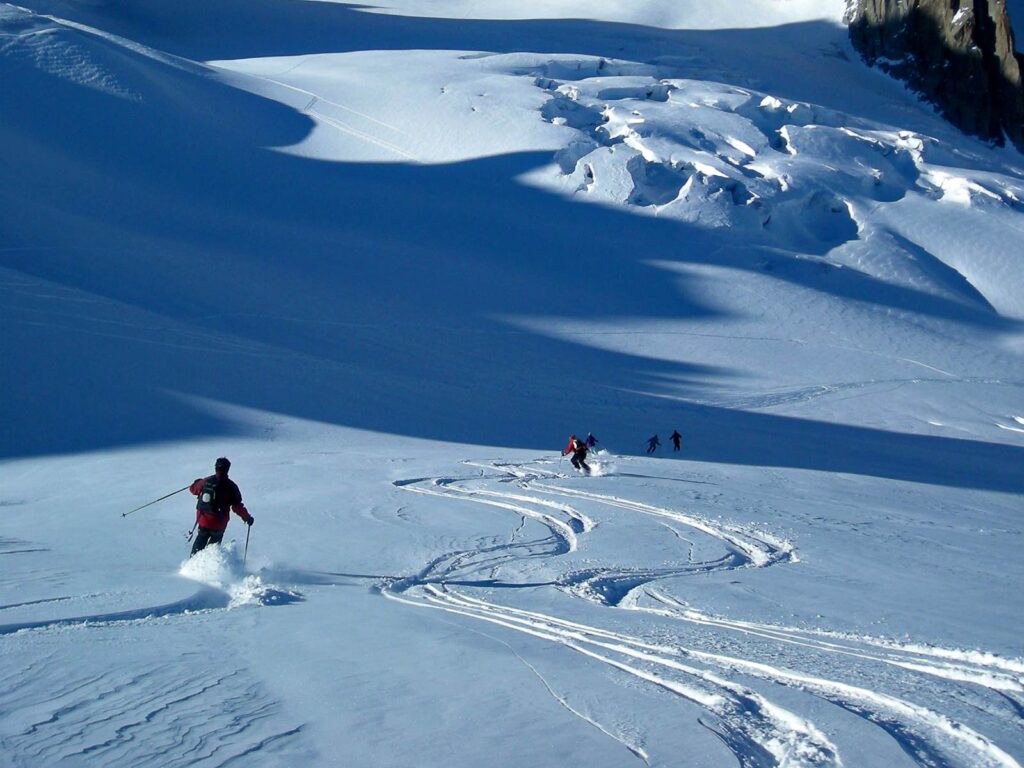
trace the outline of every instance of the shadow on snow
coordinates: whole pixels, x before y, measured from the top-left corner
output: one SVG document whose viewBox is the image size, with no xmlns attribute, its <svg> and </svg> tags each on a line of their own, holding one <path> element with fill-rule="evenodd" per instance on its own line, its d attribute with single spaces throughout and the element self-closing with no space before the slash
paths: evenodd
<svg viewBox="0 0 1024 768">
<path fill-rule="evenodd" d="M 637 320 L 726 317 L 681 276 L 647 264 L 648 259 L 686 264 L 711 263 L 765 274 L 816 291 L 945 320 L 1001 328 L 997 316 L 845 270 L 827 270 L 786 254 L 749 246 L 728 233 L 576 202 L 518 183 L 517 177 L 552 161 L 551 153 L 521 153 L 442 165 L 322 162 L 276 152 L 309 136 L 313 121 L 293 109 L 107 43 L 92 41 L 136 78 L 145 98 L 136 102 L 71 82 L 16 60 L 0 58 L 0 158 L 8 181 L 0 191 L 0 320 L 2 459 L 237 432 L 240 428 L 210 416 L 188 398 L 202 398 L 368 430 L 457 442 L 533 448 L 560 445 L 567 424 L 594 424 L 607 434 L 646 436 L 651 424 L 687 424 L 685 458 L 740 464 L 788 466 L 1014 492 L 1024 490 L 1018 468 L 1024 449 L 1003 445 L 905 434 L 668 400 L 707 392 L 745 372 L 600 350 L 516 327 L 507 318 Z M 784 46 L 795 35 L 815 34 L 823 47 L 839 45 L 846 32 L 827 24 L 695 33 L 586 21 L 469 22 L 378 15 L 336 3 L 191 3 L 197 16 L 177 5 L 139 3 L 132 14 L 39 1 L 28 3 L 197 60 L 388 48 L 566 52 L 669 61 L 718 47 L 724 56 L 747 45 Z M 837 96 L 799 75 L 776 91 L 791 97 L 870 110 L 868 94 Z M 752 72 L 738 72 L 736 85 L 770 88 Z M 830 54 L 821 66 L 861 66 Z"/>
</svg>

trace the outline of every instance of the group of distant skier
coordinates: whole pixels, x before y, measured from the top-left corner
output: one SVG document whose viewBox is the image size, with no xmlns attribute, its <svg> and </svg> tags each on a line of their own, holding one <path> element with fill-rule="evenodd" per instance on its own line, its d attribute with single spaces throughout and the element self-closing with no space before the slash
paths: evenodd
<svg viewBox="0 0 1024 768">
<path fill-rule="evenodd" d="M 580 440 L 575 434 L 571 434 L 567 444 L 562 452 L 562 456 L 571 455 L 570 461 L 575 469 L 586 474 L 591 474 L 591 468 L 586 462 L 586 458 L 589 451 L 595 448 L 599 440 L 589 431 L 585 439 Z M 661 444 L 658 434 L 654 434 L 647 442 L 647 454 L 654 453 Z M 680 451 L 682 435 L 675 429 L 670 437 L 674 451 Z"/>
<path fill-rule="evenodd" d="M 658 435 L 655 434 L 647 440 L 647 448 L 646 452 L 649 454 L 654 453 L 661 444 Z M 670 437 L 673 444 L 673 451 L 679 451 L 681 446 L 681 441 L 682 435 L 675 429 Z"/>
<path fill-rule="evenodd" d="M 195 540 L 192 546 L 191 555 L 195 554 L 211 544 L 218 544 L 222 541 L 230 516 L 230 512 L 234 512 L 249 526 L 253 526 L 254 518 L 243 504 L 240 489 L 228 476 L 231 463 L 225 456 L 215 460 L 213 475 L 194 480 L 188 489 L 197 498 L 196 521 L 189 538 L 195 533 Z M 592 471 L 586 460 L 589 451 L 594 449 L 600 441 L 589 431 L 584 439 L 580 439 L 574 434 L 570 435 L 567 445 L 562 452 L 562 456 L 571 455 L 570 462 L 579 471 L 589 475 Z M 647 454 L 654 453 L 661 444 L 656 433 L 647 442 Z M 675 451 L 680 450 L 681 434 L 675 429 L 670 437 Z"/>
</svg>

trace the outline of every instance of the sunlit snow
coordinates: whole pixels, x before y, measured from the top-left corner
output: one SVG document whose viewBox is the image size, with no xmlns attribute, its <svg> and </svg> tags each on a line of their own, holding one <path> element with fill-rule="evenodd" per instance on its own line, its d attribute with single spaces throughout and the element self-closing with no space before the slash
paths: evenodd
<svg viewBox="0 0 1024 768">
<path fill-rule="evenodd" d="M 261 0 L 26 0 L 0 6 L 0 757 L 2 766 L 447 766 L 681 766 L 765 768 L 1019 768 L 1024 758 L 1021 520 L 1024 454 L 1024 163 L 1019 152 L 964 137 L 899 83 L 862 63 L 847 42 L 842 0 L 545 0 L 532 3 L 404 0 L 389 4 Z M 255 525 L 232 518 L 222 545 L 188 557 L 196 501 L 181 487 L 208 473 L 226 455 Z M 597 437 L 586 475 L 560 454 L 569 433 Z"/>
</svg>

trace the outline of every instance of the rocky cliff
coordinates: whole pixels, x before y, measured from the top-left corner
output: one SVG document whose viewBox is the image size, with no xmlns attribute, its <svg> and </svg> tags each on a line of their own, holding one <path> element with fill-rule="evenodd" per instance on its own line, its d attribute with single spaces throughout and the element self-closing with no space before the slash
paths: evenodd
<svg viewBox="0 0 1024 768">
<path fill-rule="evenodd" d="M 1024 91 L 1021 76 L 1024 59 L 1015 52 L 1014 37 L 1004 0 L 851 0 L 848 15 L 851 39 L 867 61 L 906 81 L 936 105 L 949 120 L 965 131 L 999 143 L 1007 139 L 1024 150 Z"/>
</svg>

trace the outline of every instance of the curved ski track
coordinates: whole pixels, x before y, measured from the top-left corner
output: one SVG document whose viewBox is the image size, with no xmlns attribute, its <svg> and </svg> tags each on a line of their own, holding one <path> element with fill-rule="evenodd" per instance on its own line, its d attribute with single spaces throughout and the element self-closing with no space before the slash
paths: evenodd
<svg viewBox="0 0 1024 768">
<path fill-rule="evenodd" d="M 385 581 L 380 588 L 385 597 L 409 605 L 454 613 L 552 642 L 667 691 L 705 711 L 699 722 L 721 740 L 744 768 L 843 766 L 838 749 L 817 725 L 738 681 L 741 676 L 795 689 L 854 714 L 887 732 L 913 763 L 924 768 L 1021 768 L 1019 763 L 982 734 L 940 712 L 863 685 L 863 669 L 894 667 L 908 674 L 929 676 L 932 685 L 965 686 L 986 696 L 985 712 L 1020 726 L 1024 710 L 1024 662 L 986 654 L 899 643 L 820 630 L 733 620 L 704 614 L 655 588 L 656 581 L 709 571 L 768 567 L 798 560 L 793 545 L 770 534 L 660 506 L 557 484 L 565 475 L 540 467 L 544 463 L 465 462 L 467 466 L 484 470 L 483 475 L 461 478 L 421 478 L 394 482 L 403 490 L 504 509 L 545 526 L 546 536 L 451 552 L 435 558 L 415 576 Z M 835 675 L 844 661 L 856 660 L 858 685 L 758 660 L 754 646 L 748 659 L 625 634 L 483 599 L 459 590 L 467 587 L 524 588 L 553 586 L 574 596 L 614 608 L 643 612 L 666 619 L 809 651 Z M 680 524 L 718 542 L 724 553 L 711 560 L 693 561 L 691 544 L 687 565 L 655 568 L 597 568 L 569 573 L 547 582 L 506 582 L 498 579 L 500 566 L 521 560 L 554 558 L 577 551 L 580 539 L 595 528 L 595 519 L 566 501 L 597 507 L 609 507 L 655 517 L 666 523 Z M 648 750 L 590 719 L 583 718 L 648 763 Z M 565 702 L 545 680 L 545 687 L 565 706 Z"/>
</svg>

